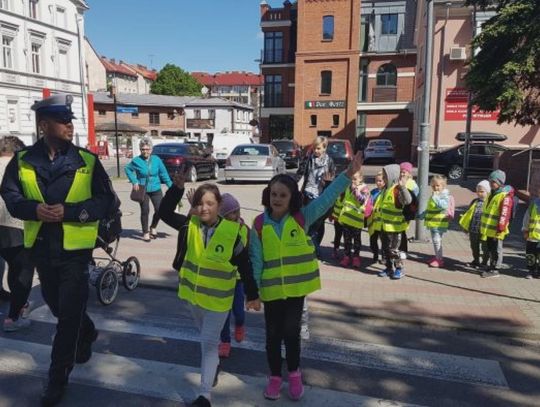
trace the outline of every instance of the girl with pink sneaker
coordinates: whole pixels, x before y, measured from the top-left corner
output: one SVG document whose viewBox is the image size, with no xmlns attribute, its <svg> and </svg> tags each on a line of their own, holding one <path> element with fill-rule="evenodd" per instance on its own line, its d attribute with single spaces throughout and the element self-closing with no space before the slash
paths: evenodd
<svg viewBox="0 0 540 407">
<path fill-rule="evenodd" d="M 302 207 L 302 196 L 295 179 L 286 174 L 280 174 L 273 177 L 263 192 L 262 201 L 265 211 L 255 218 L 250 236 L 249 251 L 255 279 L 258 284 L 260 297 L 264 304 L 264 310 L 266 334 L 266 353 L 270 371 L 270 375 L 263 397 L 276 401 L 280 396 L 282 381 L 282 369 L 281 344 L 285 344 L 288 379 L 288 394 L 291 399 L 298 400 L 302 397 L 304 390 L 300 368 L 300 355 L 301 343 L 300 338 L 301 320 L 305 297 L 321 288 L 318 263 L 315 253 L 315 248 L 308 233 L 310 226 L 331 208 L 337 197 L 350 186 L 352 176 L 362 168 L 362 154 L 358 152 L 346 172 L 339 175 L 318 197 Z"/>
<path fill-rule="evenodd" d="M 352 267 L 358 269 L 361 264 L 360 254 L 361 244 L 361 232 L 364 225 L 364 220 L 371 215 L 372 207 L 371 195 L 368 186 L 364 183 L 363 176 L 359 171 L 353 175 L 351 186 L 344 192 L 342 203 L 342 209 L 339 218 L 339 222 L 342 226 L 344 239 L 344 255 L 339 264 L 343 267 L 348 267 L 352 265 Z"/>
<path fill-rule="evenodd" d="M 442 240 L 443 234 L 448 230 L 449 224 L 449 220 L 453 218 L 454 201 L 447 188 L 447 182 L 446 177 L 439 175 L 434 175 L 431 179 L 430 185 L 432 189 L 432 195 L 429 200 L 425 213 L 423 215 L 425 226 L 430 230 L 435 253 L 435 257 L 431 259 L 428 263 L 430 267 L 439 268 L 444 266 Z"/>
</svg>

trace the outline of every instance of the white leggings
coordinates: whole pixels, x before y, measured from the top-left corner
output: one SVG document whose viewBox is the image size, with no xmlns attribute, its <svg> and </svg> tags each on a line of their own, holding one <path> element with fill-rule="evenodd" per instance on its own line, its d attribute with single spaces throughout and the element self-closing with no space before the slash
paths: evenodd
<svg viewBox="0 0 540 407">
<path fill-rule="evenodd" d="M 443 256 L 442 237 L 444 232 L 437 230 L 432 229 L 431 231 L 431 235 L 435 254 L 436 259 L 439 260 L 443 260 Z"/>
<path fill-rule="evenodd" d="M 209 311 L 195 305 L 188 304 L 195 323 L 200 335 L 201 351 L 201 377 L 200 394 L 210 400 L 210 395 L 217 367 L 219 362 L 218 349 L 220 338 L 220 333 L 223 327 L 229 312 L 217 312 Z"/>
</svg>

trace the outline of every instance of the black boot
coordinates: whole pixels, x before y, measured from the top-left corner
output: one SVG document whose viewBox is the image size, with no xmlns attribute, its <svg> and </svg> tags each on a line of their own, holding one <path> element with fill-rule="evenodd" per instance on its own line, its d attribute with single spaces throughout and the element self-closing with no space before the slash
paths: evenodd
<svg viewBox="0 0 540 407">
<path fill-rule="evenodd" d="M 41 396 L 41 407 L 49 407 L 56 406 L 61 401 L 64 394 L 66 385 L 64 384 L 60 384 L 49 381 Z"/>
<path fill-rule="evenodd" d="M 210 401 L 203 396 L 201 395 L 190 405 L 193 407 L 211 407 L 211 405 Z"/>
<path fill-rule="evenodd" d="M 91 357 L 92 353 L 92 345 L 97 339 L 98 335 L 98 331 L 99 330 L 95 329 L 90 336 L 80 341 L 77 347 L 76 354 L 76 363 L 83 364 L 89 361 Z"/>
</svg>

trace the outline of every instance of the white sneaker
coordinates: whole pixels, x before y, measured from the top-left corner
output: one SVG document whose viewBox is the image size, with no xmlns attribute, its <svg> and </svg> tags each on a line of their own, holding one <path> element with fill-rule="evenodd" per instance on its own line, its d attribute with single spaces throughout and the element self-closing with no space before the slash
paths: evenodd
<svg viewBox="0 0 540 407">
<path fill-rule="evenodd" d="M 150 234 L 148 233 L 144 233 L 143 238 L 144 241 L 149 242 L 150 242 L 151 238 L 150 239 Z"/>
<path fill-rule="evenodd" d="M 31 311 L 32 311 L 34 303 L 33 301 L 27 301 L 26 303 L 21 310 L 20 315 L 20 317 L 25 319 L 29 317 Z"/>
<path fill-rule="evenodd" d="M 305 340 L 309 340 L 310 338 L 310 334 L 309 329 L 307 325 L 303 326 L 302 325 L 300 335 L 301 339 Z"/>
<path fill-rule="evenodd" d="M 156 238 L 157 236 L 157 232 L 156 228 L 150 228 L 150 235 L 152 238 Z"/>
<path fill-rule="evenodd" d="M 30 326 L 31 322 L 29 319 L 19 318 L 16 320 L 10 319 L 12 318 L 8 318 L 4 320 L 3 328 L 4 332 L 14 332 L 20 330 L 18 329 L 26 328 Z"/>
</svg>

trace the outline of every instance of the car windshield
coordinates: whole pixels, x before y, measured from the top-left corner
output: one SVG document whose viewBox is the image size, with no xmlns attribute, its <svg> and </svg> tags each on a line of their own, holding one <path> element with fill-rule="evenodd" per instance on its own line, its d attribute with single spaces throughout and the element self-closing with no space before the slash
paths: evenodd
<svg viewBox="0 0 540 407">
<path fill-rule="evenodd" d="M 375 141 L 371 141 L 368 143 L 368 147 L 387 147 L 391 146 L 391 142 L 387 140 L 373 140 Z"/>
<path fill-rule="evenodd" d="M 329 156 L 332 157 L 342 157 L 346 155 L 346 150 L 345 145 L 346 144 L 342 143 L 337 142 L 339 143 L 329 143 L 329 144 L 326 151 Z"/>
<path fill-rule="evenodd" d="M 230 155 L 249 156 L 267 156 L 269 155 L 269 151 L 268 147 L 262 146 L 237 146 Z"/>
<path fill-rule="evenodd" d="M 185 145 L 179 144 L 177 145 L 158 145 L 153 148 L 153 153 L 156 154 L 187 154 L 188 150 L 188 145 Z"/>
<path fill-rule="evenodd" d="M 276 147 L 276 149 L 281 152 L 283 151 L 286 151 L 293 148 L 293 143 L 289 141 L 275 141 L 271 143 Z"/>
</svg>

